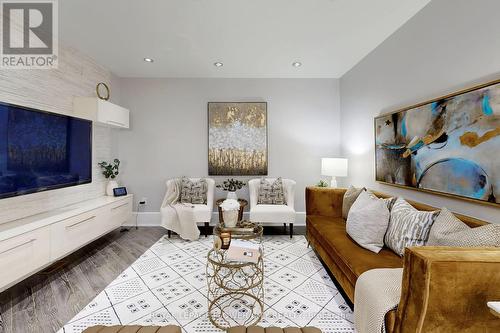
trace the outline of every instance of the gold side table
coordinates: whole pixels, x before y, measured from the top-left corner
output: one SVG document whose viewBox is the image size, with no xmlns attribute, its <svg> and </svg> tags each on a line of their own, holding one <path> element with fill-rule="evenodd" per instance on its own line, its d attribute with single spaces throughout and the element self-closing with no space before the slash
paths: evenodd
<svg viewBox="0 0 500 333">
<path fill-rule="evenodd" d="M 254 224 L 253 232 L 244 232 L 240 229 L 232 229 L 231 234 L 231 239 L 246 239 L 260 244 L 260 255 L 257 263 L 232 261 L 228 260 L 226 256 L 226 250 L 220 250 L 212 249 L 208 252 L 206 273 L 208 290 L 208 316 L 213 325 L 224 330 L 237 325 L 250 326 L 257 324 L 262 318 L 264 311 L 264 289 L 263 285 L 264 275 L 262 236 L 262 226 Z M 219 226 L 214 229 L 214 235 L 227 230 Z M 248 222 L 244 223 L 248 227 Z"/>
</svg>

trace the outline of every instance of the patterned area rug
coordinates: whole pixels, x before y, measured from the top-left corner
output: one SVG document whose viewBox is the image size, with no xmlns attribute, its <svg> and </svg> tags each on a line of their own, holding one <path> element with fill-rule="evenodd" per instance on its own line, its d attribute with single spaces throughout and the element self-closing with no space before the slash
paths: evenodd
<svg viewBox="0 0 500 333">
<path fill-rule="evenodd" d="M 207 315 L 208 302 L 207 298 L 206 263 L 206 256 L 213 243 L 212 237 L 205 238 L 192 242 L 182 240 L 176 237 L 168 238 L 164 236 L 148 250 L 100 293 L 79 313 L 57 333 L 79 333 L 89 326 L 100 325 L 160 325 L 175 324 L 183 327 L 184 332 L 222 332 L 211 324 Z M 353 314 L 338 291 L 313 251 L 307 247 L 307 242 L 304 236 L 294 236 L 292 240 L 287 236 L 265 236 L 264 241 L 264 261 L 265 265 L 264 292 L 265 312 L 259 325 L 284 327 L 289 326 L 316 326 L 326 333 L 341 332 L 354 332 L 353 323 Z"/>
</svg>

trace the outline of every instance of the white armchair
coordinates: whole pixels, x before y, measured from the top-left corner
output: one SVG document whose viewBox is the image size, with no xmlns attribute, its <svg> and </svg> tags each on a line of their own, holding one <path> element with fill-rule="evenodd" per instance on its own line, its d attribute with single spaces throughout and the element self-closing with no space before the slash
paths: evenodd
<svg viewBox="0 0 500 333">
<path fill-rule="evenodd" d="M 253 179 L 248 182 L 250 199 L 250 221 L 266 224 L 273 224 L 282 223 L 286 226 L 287 222 L 289 224 L 290 234 L 290 239 L 293 235 L 293 225 L 295 221 L 294 196 L 294 193 L 296 182 L 290 179 L 282 179 L 284 190 L 286 205 L 258 204 L 258 196 L 260 184 L 260 179 Z M 267 180 L 274 182 L 275 178 L 267 178 Z"/>
<path fill-rule="evenodd" d="M 192 204 L 194 218 L 197 224 L 202 222 L 204 225 L 204 230 L 205 238 L 208 234 L 209 230 L 209 223 L 211 220 L 213 209 L 214 201 L 215 181 L 210 178 L 205 178 L 207 182 L 207 200 L 206 204 Z M 175 189 L 175 183 L 178 179 L 171 179 L 166 181 L 166 191 L 167 193 L 161 208 L 162 223 L 168 230 L 168 237 L 171 237 L 171 231 L 177 232 L 168 228 L 168 221 L 172 219 L 175 216 L 176 212 L 170 205 L 165 204 L 170 194 L 173 197 L 178 196 Z M 189 178 L 190 180 L 195 181 L 201 178 Z"/>
</svg>

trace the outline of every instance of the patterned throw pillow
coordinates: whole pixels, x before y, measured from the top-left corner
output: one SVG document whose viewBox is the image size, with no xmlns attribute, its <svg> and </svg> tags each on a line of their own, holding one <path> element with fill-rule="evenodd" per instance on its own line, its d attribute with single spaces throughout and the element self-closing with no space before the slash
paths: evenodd
<svg viewBox="0 0 500 333">
<path fill-rule="evenodd" d="M 357 188 L 353 186 L 350 186 L 343 196 L 342 209 L 342 218 L 347 219 L 349 211 L 351 207 L 358 197 L 365 189 L 366 188 Z"/>
<path fill-rule="evenodd" d="M 433 246 L 446 246 L 469 247 L 487 246 L 500 247 L 500 225 L 496 224 L 488 224 L 483 226 L 472 228 L 453 215 L 454 214 L 444 207 L 431 228 L 428 241 L 426 245 Z"/>
<path fill-rule="evenodd" d="M 417 210 L 402 198 L 398 198 L 392 207 L 390 218 L 389 226 L 385 236 L 385 244 L 397 254 L 403 257 L 404 253 L 404 248 L 412 246 L 423 246 L 427 241 L 432 224 L 439 213 L 439 211 L 432 211 L 430 212 Z"/>
<path fill-rule="evenodd" d="M 208 185 L 205 179 L 201 179 L 193 181 L 186 177 L 182 177 L 181 182 L 180 201 L 181 203 L 200 204 L 207 204 L 207 197 Z"/>
<path fill-rule="evenodd" d="M 281 177 L 279 177 L 273 182 L 264 178 L 261 178 L 259 190 L 258 195 L 258 204 L 284 205 L 286 204 L 283 183 Z"/>
</svg>

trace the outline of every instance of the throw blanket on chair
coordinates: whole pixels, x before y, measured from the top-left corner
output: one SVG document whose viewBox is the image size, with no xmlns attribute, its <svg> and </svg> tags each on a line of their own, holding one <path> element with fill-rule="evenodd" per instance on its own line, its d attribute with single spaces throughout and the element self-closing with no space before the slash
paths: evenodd
<svg viewBox="0 0 500 333">
<path fill-rule="evenodd" d="M 179 203 L 180 191 L 180 179 L 175 179 L 175 185 L 168 189 L 163 201 L 161 208 L 161 224 L 163 227 L 176 233 L 182 238 L 188 240 L 196 240 L 199 238 L 200 232 L 197 225 L 194 213 L 194 206 L 190 204 L 185 204 Z"/>
<path fill-rule="evenodd" d="M 398 306 L 400 300 L 403 268 L 396 268 L 394 269 L 373 269 L 365 272 L 359 276 L 355 286 L 354 315 L 355 329 L 360 333 L 376 333 L 385 332 L 385 314 Z"/>
</svg>

